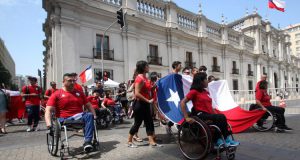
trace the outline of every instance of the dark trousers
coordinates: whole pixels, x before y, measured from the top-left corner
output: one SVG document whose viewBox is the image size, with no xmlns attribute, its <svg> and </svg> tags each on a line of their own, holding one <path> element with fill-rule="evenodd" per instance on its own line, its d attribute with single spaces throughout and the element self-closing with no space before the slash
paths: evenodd
<svg viewBox="0 0 300 160">
<path fill-rule="evenodd" d="M 285 126 L 285 119 L 284 115 L 285 109 L 281 107 L 271 106 L 267 106 L 266 108 L 274 115 L 277 117 L 277 120 L 275 124 L 276 126 L 281 127 Z"/>
<path fill-rule="evenodd" d="M 26 111 L 28 115 L 28 120 L 27 125 L 30 126 L 32 125 L 32 121 L 34 120 L 34 124 L 33 127 L 37 127 L 37 126 L 39 122 L 39 120 L 40 116 L 39 118 L 40 106 L 38 105 L 30 105 L 26 106 Z"/>
<path fill-rule="evenodd" d="M 225 139 L 229 134 L 228 129 L 228 127 L 227 120 L 225 116 L 226 115 L 220 114 L 211 114 L 204 112 L 199 112 L 195 115 L 198 117 L 202 120 L 205 121 L 209 120 L 213 122 L 208 124 L 212 124 L 218 126 L 220 128 L 221 132 Z M 214 140 L 217 140 L 215 139 L 222 137 L 220 136 L 218 131 L 215 131 L 214 134 Z"/>
<path fill-rule="evenodd" d="M 138 132 L 139 128 L 143 121 L 144 121 L 145 126 L 146 128 L 146 132 L 148 136 L 153 135 L 154 133 L 154 127 L 153 120 L 151 115 L 150 104 L 146 102 L 137 100 L 134 105 L 133 107 L 134 113 L 134 123 L 129 132 L 132 136 L 133 135 Z"/>
</svg>

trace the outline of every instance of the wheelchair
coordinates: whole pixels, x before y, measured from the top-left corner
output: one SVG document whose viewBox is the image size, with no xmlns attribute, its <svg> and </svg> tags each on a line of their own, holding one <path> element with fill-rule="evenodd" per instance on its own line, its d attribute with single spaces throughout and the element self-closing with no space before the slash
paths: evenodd
<svg viewBox="0 0 300 160">
<path fill-rule="evenodd" d="M 277 118 L 276 114 L 271 113 L 268 109 L 264 115 L 263 115 L 261 119 L 260 119 L 255 123 L 253 124 L 253 128 L 258 131 L 263 132 L 268 131 L 272 129 L 276 132 L 278 131 L 278 129 L 275 124 L 276 124 Z M 256 110 L 261 108 L 255 104 L 251 104 L 249 109 L 250 111 L 252 110 Z"/>
<path fill-rule="evenodd" d="M 62 160 L 63 158 L 66 150 L 69 155 L 70 155 L 69 142 L 69 138 L 73 137 L 74 136 L 79 136 L 81 135 L 74 134 L 70 136 L 68 135 L 67 131 L 77 131 L 83 128 L 84 128 L 84 122 L 81 120 L 66 120 L 61 123 L 59 121 L 55 116 L 55 113 L 51 113 L 51 126 L 52 132 L 48 132 L 47 135 L 47 142 L 48 152 L 53 156 L 57 156 L 57 152 L 59 151 L 59 156 Z M 94 119 L 94 130 L 92 144 L 93 147 L 93 151 L 100 150 L 100 145 L 98 136 L 98 132 L 96 122 Z M 64 137 L 63 139 L 62 135 L 62 131 L 63 131 Z M 79 152 L 82 153 L 84 152 Z"/>
<path fill-rule="evenodd" d="M 126 115 L 125 114 L 123 111 L 121 103 L 118 103 L 113 106 L 108 106 L 107 108 L 109 109 L 112 116 L 112 123 L 114 124 L 121 123 L 119 124 L 123 123 L 124 119 L 122 118 Z"/>
<path fill-rule="evenodd" d="M 102 108 L 94 110 L 96 111 L 97 117 L 96 122 L 98 127 L 103 129 L 108 127 L 112 120 L 112 116 L 110 110 L 106 108 Z"/>
<path fill-rule="evenodd" d="M 232 160 L 235 158 L 235 154 L 237 147 L 235 146 L 227 146 L 225 145 L 226 143 L 220 129 L 215 125 L 210 125 L 206 123 L 194 115 L 192 118 L 196 121 L 192 123 L 184 122 L 182 124 L 178 130 L 178 141 L 180 149 L 185 158 L 192 160 L 196 160 L 203 159 L 210 153 L 217 153 L 217 155 L 216 160 L 220 160 L 221 158 L 221 154 L 222 152 L 226 152 L 226 156 L 228 160 Z M 221 137 L 223 140 L 224 144 L 221 145 L 217 147 L 214 147 L 213 136 L 216 132 L 220 133 Z M 231 127 L 229 126 L 230 134 L 231 132 Z M 232 139 L 234 139 L 231 133 L 229 136 L 232 136 Z"/>
</svg>

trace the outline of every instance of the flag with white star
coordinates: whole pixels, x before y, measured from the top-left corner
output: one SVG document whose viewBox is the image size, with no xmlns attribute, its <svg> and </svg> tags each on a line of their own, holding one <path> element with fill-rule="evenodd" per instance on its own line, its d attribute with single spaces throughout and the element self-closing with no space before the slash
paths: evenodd
<svg viewBox="0 0 300 160">
<path fill-rule="evenodd" d="M 174 123 L 179 124 L 183 122 L 184 118 L 181 111 L 180 105 L 180 101 L 184 98 L 185 92 L 183 87 L 184 85 L 182 75 L 176 74 L 171 74 L 167 76 L 162 78 L 157 82 L 158 90 L 157 96 L 158 100 L 159 109 L 165 116 L 167 118 Z"/>
</svg>

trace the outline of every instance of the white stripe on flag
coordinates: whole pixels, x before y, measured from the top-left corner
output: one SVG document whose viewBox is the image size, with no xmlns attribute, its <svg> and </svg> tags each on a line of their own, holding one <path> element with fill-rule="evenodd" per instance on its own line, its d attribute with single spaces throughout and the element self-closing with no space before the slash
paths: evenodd
<svg viewBox="0 0 300 160">
<path fill-rule="evenodd" d="M 184 96 L 185 96 L 189 93 L 190 89 L 193 79 L 191 76 L 187 75 L 182 75 L 182 79 L 183 85 Z M 191 111 L 191 110 L 193 106 L 192 101 L 190 101 L 186 104 L 187 106 L 189 111 Z"/>
<path fill-rule="evenodd" d="M 279 8 L 285 8 L 285 2 L 280 0 L 273 0 L 273 3 Z"/>
<path fill-rule="evenodd" d="M 228 84 L 226 80 L 217 80 L 219 81 L 214 81 L 209 83 L 208 86 L 209 92 L 212 99 L 213 107 L 219 110 L 220 111 L 225 111 L 238 107 L 237 103 L 235 103 L 233 99 L 229 90 Z"/>
</svg>

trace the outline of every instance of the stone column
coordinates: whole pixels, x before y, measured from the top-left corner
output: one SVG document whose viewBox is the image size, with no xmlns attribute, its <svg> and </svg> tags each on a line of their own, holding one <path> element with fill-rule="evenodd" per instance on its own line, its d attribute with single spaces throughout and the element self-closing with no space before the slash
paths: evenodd
<svg viewBox="0 0 300 160">
<path fill-rule="evenodd" d="M 176 28 L 178 27 L 177 10 L 176 12 L 177 7 L 175 3 L 171 2 L 168 2 L 166 6 L 166 11 L 167 25 L 165 26 L 172 28 Z"/>
</svg>

